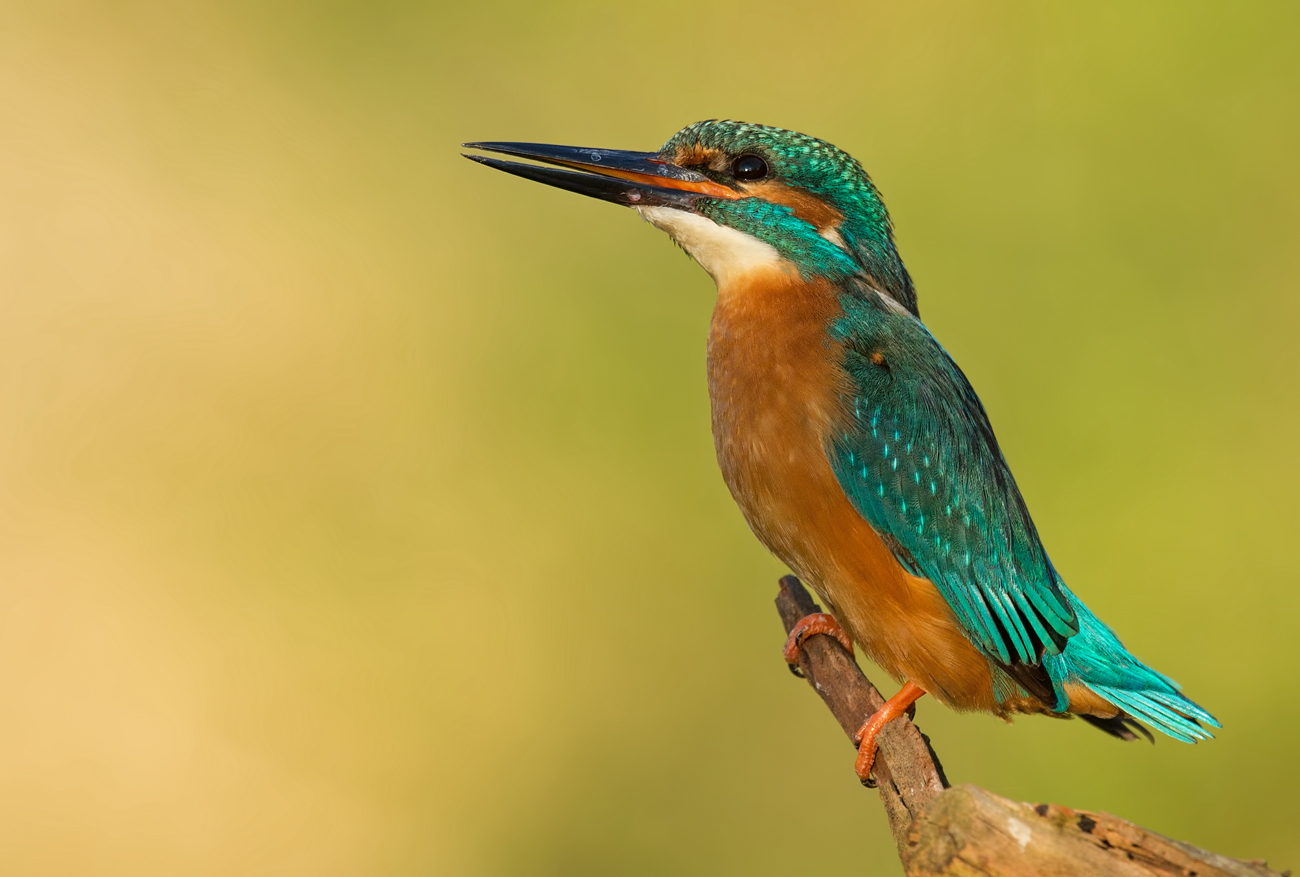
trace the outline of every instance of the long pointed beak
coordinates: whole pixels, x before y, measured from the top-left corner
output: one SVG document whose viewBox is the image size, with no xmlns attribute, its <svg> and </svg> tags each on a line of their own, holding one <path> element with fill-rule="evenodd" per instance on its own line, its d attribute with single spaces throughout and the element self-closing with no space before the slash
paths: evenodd
<svg viewBox="0 0 1300 877">
<path fill-rule="evenodd" d="M 744 195 L 697 172 L 680 167 L 654 153 L 610 150 L 525 143 L 497 142 L 463 143 L 468 148 L 530 159 L 577 170 L 566 170 L 472 155 L 465 157 L 502 171 L 564 189 L 626 206 L 663 206 L 689 210 L 701 197 L 735 199 Z"/>
</svg>

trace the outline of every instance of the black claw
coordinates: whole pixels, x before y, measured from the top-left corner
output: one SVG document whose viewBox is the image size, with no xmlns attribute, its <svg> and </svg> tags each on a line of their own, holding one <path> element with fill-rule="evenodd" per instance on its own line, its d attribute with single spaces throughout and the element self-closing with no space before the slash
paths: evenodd
<svg viewBox="0 0 1300 877">
<path fill-rule="evenodd" d="M 909 705 L 905 713 L 910 721 L 914 721 L 916 713 L 916 703 L 914 702 Z"/>
<path fill-rule="evenodd" d="M 792 674 L 798 678 L 802 679 L 806 678 L 802 672 L 798 664 L 791 663 L 787 665 Z"/>
<path fill-rule="evenodd" d="M 874 789 L 878 787 L 877 781 L 872 774 L 867 778 L 860 781 L 865 788 Z"/>
</svg>

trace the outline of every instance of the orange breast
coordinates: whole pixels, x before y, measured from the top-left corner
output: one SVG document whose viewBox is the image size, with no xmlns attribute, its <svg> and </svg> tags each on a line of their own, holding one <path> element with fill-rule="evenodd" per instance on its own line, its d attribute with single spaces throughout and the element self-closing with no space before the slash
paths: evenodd
<svg viewBox="0 0 1300 877">
<path fill-rule="evenodd" d="M 999 712 L 1019 711 L 1029 704 L 996 704 L 987 660 L 965 639 L 938 590 L 928 581 L 908 574 L 840 489 L 825 453 L 829 432 L 844 415 L 840 398 L 847 381 L 838 347 L 828 336 L 827 327 L 839 312 L 835 290 L 828 284 L 804 282 L 797 274 L 770 268 L 720 290 L 710 332 L 708 366 L 716 450 L 725 481 L 757 537 L 819 594 L 869 657 L 898 680 L 911 679 L 949 707 Z"/>
</svg>

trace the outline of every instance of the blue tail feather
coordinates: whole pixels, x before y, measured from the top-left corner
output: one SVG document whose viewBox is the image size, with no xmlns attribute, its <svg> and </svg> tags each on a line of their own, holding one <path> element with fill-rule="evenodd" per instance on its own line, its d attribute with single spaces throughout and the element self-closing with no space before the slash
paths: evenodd
<svg viewBox="0 0 1300 877">
<path fill-rule="evenodd" d="M 1122 708 L 1128 714 L 1173 738 L 1190 743 L 1200 739 L 1206 739 L 1212 736 L 1196 719 L 1184 716 L 1157 703 L 1144 692 L 1135 692 L 1103 686 L 1089 686 L 1096 692 Z"/>
<path fill-rule="evenodd" d="M 1206 727 L 1221 728 L 1221 724 L 1208 712 L 1184 696 L 1179 687 L 1172 679 L 1144 665 L 1124 648 L 1115 634 L 1070 592 L 1065 590 L 1066 598 L 1076 611 L 1080 630 L 1069 640 L 1062 654 L 1044 656 L 1044 664 L 1055 685 L 1062 691 L 1066 682 L 1083 685 L 1117 706 L 1134 719 L 1147 723 L 1168 736 L 1189 743 L 1213 737 Z"/>
</svg>

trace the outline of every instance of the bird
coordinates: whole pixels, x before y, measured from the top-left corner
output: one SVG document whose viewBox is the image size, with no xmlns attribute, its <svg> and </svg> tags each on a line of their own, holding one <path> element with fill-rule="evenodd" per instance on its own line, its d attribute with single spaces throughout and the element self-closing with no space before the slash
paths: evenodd
<svg viewBox="0 0 1300 877">
<path fill-rule="evenodd" d="M 831 635 L 853 654 L 853 643 L 902 686 L 858 731 L 857 776 L 870 786 L 878 733 L 926 694 L 953 710 L 987 712 L 1008 720 L 1019 714 L 1076 717 L 1121 740 L 1154 739 L 1147 725 L 1186 743 L 1210 738 L 1220 721 L 1184 695 L 1177 682 L 1139 661 L 1066 585 L 1048 555 L 973 385 L 920 319 L 916 288 L 896 245 L 893 225 L 878 188 L 857 160 L 824 140 L 787 129 L 729 120 L 706 120 L 686 126 L 653 153 L 515 142 L 473 142 L 463 147 L 525 161 L 466 154 L 466 158 L 527 179 L 631 208 L 670 237 L 712 277 L 718 290 L 706 347 L 714 447 L 724 481 L 756 538 L 814 590 L 829 610 L 799 620 L 783 653 L 792 670 L 807 636 Z"/>
</svg>

